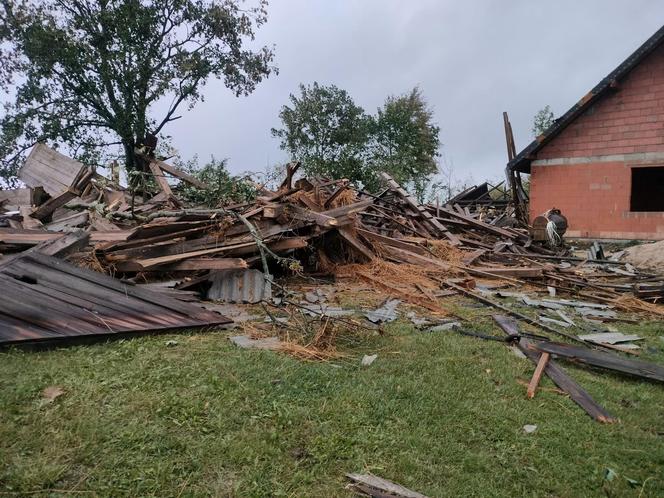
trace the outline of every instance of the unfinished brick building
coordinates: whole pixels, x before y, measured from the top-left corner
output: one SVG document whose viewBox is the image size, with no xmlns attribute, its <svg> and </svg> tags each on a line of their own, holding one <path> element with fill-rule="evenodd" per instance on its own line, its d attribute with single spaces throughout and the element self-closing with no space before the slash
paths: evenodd
<svg viewBox="0 0 664 498">
<path fill-rule="evenodd" d="M 515 172 L 530 173 L 530 219 L 553 207 L 561 209 L 569 221 L 568 236 L 577 237 L 621 239 L 664 239 L 664 26 L 648 40 L 508 164 Z"/>
</svg>

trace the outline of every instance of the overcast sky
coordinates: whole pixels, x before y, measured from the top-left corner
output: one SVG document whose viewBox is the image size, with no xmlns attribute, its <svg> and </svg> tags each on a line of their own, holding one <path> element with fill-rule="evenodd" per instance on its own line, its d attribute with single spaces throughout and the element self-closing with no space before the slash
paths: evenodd
<svg viewBox="0 0 664 498">
<path fill-rule="evenodd" d="M 205 101 L 170 125 L 167 131 L 185 160 L 197 153 L 201 160 L 229 157 L 232 172 L 255 171 L 289 159 L 269 133 L 272 126 L 279 126 L 278 113 L 300 82 L 334 84 L 348 91 L 358 104 L 372 114 L 388 95 L 405 93 L 418 84 L 432 108 L 441 131 L 442 150 L 448 162 L 452 162 L 459 180 L 471 176 L 476 180 L 502 178 L 506 155 L 501 111 L 509 112 L 518 151 L 531 141 L 532 118 L 536 111 L 549 103 L 557 117 L 563 113 L 664 23 L 664 0 L 567 0 L 561 1 L 511 0 L 454 1 L 445 0 L 271 0 L 268 23 L 257 33 L 260 43 L 275 44 L 279 74 L 264 81 L 251 96 L 236 98 L 218 81 L 209 82 L 205 89 Z"/>
</svg>

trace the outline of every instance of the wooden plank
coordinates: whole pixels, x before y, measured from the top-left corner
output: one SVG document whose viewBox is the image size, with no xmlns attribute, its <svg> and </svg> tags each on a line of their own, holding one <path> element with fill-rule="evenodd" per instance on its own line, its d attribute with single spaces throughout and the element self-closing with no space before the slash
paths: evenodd
<svg viewBox="0 0 664 498">
<path fill-rule="evenodd" d="M 263 217 L 271 219 L 277 218 L 283 214 L 284 210 L 284 205 L 280 204 L 272 203 L 268 203 L 262 208 L 263 213 Z"/>
<path fill-rule="evenodd" d="M 42 230 L 29 230 L 25 229 L 21 230 L 13 229 L 0 229 L 0 242 L 13 245 L 27 245 L 31 246 L 47 240 L 58 238 L 61 234 L 49 232 Z"/>
<path fill-rule="evenodd" d="M 273 241 L 266 242 L 267 246 L 274 252 L 278 253 L 298 249 L 302 249 L 308 247 L 307 237 L 290 237 L 290 238 L 271 240 Z M 253 245 L 232 250 L 228 252 L 228 256 L 245 256 L 258 254 L 257 246 Z"/>
<path fill-rule="evenodd" d="M 543 273 L 542 267 L 499 267 L 473 267 L 473 270 L 481 271 L 500 276 L 506 276 L 520 278 L 537 278 L 542 277 Z"/>
<path fill-rule="evenodd" d="M 179 236 L 180 232 L 188 230 L 197 229 L 204 231 L 212 228 L 218 224 L 218 220 L 204 219 L 206 220 L 167 222 L 169 223 L 157 222 L 146 223 L 133 230 L 127 240 L 143 239 L 150 238 L 162 235 L 170 234 L 174 236 Z M 195 232 L 189 232 L 190 234 Z"/>
<path fill-rule="evenodd" d="M 428 211 L 426 207 L 417 202 L 416 199 L 406 192 L 391 176 L 384 172 L 381 172 L 380 176 L 384 179 L 391 188 L 412 208 L 424 218 L 425 223 L 436 231 L 448 238 L 452 244 L 456 246 L 460 244 L 459 240 L 456 235 L 449 232 L 447 228 L 443 225 Z"/>
<path fill-rule="evenodd" d="M 134 305 L 156 306 L 164 311 L 177 312 L 184 316 L 197 319 L 202 323 L 220 317 L 210 314 L 201 308 L 199 309 L 162 295 L 157 296 L 148 290 L 137 287 L 85 268 L 79 268 L 67 262 L 37 253 L 32 253 L 11 264 L 20 264 L 36 270 L 38 279 L 40 274 L 51 271 L 57 273 L 56 277 L 62 279 L 66 276 L 73 277 L 76 285 L 72 284 L 69 288 L 78 295 L 80 286 L 88 283 L 93 285 L 92 290 L 96 289 L 101 292 L 111 293 L 111 300 L 122 301 L 121 306 L 124 307 Z"/>
<path fill-rule="evenodd" d="M 89 211 L 82 211 L 80 212 L 76 212 L 66 217 L 50 222 L 45 225 L 46 230 L 53 232 L 59 232 L 84 225 L 89 221 Z"/>
<path fill-rule="evenodd" d="M 30 188 L 20 188 L 16 189 L 0 189 L 0 204 L 4 204 L 5 207 L 15 207 L 20 209 L 21 206 L 30 206 L 31 204 L 32 193 Z"/>
<path fill-rule="evenodd" d="M 102 215 L 95 211 L 91 211 L 90 214 L 90 226 L 92 230 L 107 232 L 114 231 L 119 231 L 122 229 L 116 225 Z"/>
<path fill-rule="evenodd" d="M 142 271 L 168 272 L 173 271 L 219 270 L 242 269 L 248 268 L 248 264 L 244 259 L 238 258 L 193 258 L 168 265 L 158 266 L 145 269 L 139 264 L 132 261 L 124 261 L 113 264 L 117 271 L 125 272 Z"/>
<path fill-rule="evenodd" d="M 79 196 L 79 192 L 69 188 L 59 195 L 50 199 L 35 209 L 30 216 L 38 220 L 43 220 L 53 213 L 58 208 L 63 206 L 73 199 Z"/>
<path fill-rule="evenodd" d="M 163 161 L 148 158 L 147 156 L 142 156 L 146 161 L 150 161 L 156 164 L 159 169 L 170 174 L 175 177 L 188 183 L 198 188 L 203 189 L 207 189 L 210 187 L 204 183 L 193 176 L 186 173 Z"/>
<path fill-rule="evenodd" d="M 441 211 L 451 217 L 459 219 L 474 227 L 510 240 L 519 238 L 520 237 L 506 230 L 480 221 L 473 218 L 457 212 L 456 210 L 444 207 L 440 207 Z"/>
<path fill-rule="evenodd" d="M 62 336 L 61 331 L 57 331 L 40 327 L 33 324 L 27 326 L 26 322 L 4 313 L 0 306 L 0 343 L 5 344 L 11 344 L 20 340 L 38 340 L 46 338 L 58 338 Z"/>
<path fill-rule="evenodd" d="M 102 324 L 94 315 L 90 317 L 83 317 L 83 310 L 79 309 L 75 314 L 68 310 L 64 310 L 63 302 L 57 299 L 41 295 L 38 303 L 34 298 L 34 291 L 29 284 L 16 279 L 8 278 L 2 278 L 3 288 L 6 293 L 3 297 L 2 304 L 3 313 L 30 324 L 56 331 L 60 330 L 67 335 L 92 334 L 97 332 Z M 90 318 L 94 319 L 96 323 L 91 323 Z"/>
<path fill-rule="evenodd" d="M 31 151 L 28 157 L 18 173 L 19 178 L 29 187 L 33 188 L 41 186 L 48 193 L 55 198 L 71 187 L 74 182 L 79 176 L 81 172 L 85 167 L 83 164 L 60 153 L 43 144 L 36 144 Z"/>
<path fill-rule="evenodd" d="M 332 228 L 338 225 L 338 223 L 336 219 L 323 213 L 320 213 L 291 204 L 286 207 L 287 211 L 294 219 L 314 222 L 319 226 L 325 228 Z"/>
<path fill-rule="evenodd" d="M 370 199 L 328 210 L 321 213 L 332 218 L 337 218 L 342 216 L 346 216 L 358 213 L 362 211 L 374 203 L 374 199 Z"/>
<path fill-rule="evenodd" d="M 393 258 L 397 261 L 410 264 L 419 265 L 430 268 L 434 271 L 434 270 L 446 272 L 450 271 L 451 267 L 450 265 L 440 260 L 429 257 L 401 248 L 390 246 L 385 246 L 381 249 L 386 252 L 388 256 Z"/>
<path fill-rule="evenodd" d="M 40 221 L 31 217 L 32 212 L 32 208 L 28 205 L 23 205 L 19 207 L 19 211 L 23 219 L 22 221 L 22 225 L 24 229 L 42 229 L 43 225 Z"/>
<path fill-rule="evenodd" d="M 561 343 L 538 341 L 531 341 L 530 346 L 534 351 L 543 352 L 547 352 L 574 362 L 615 371 L 643 378 L 664 382 L 664 367 L 652 363 L 625 358 L 616 354 L 583 348 Z"/>
<path fill-rule="evenodd" d="M 46 267 L 54 267 L 60 272 L 72 275 L 79 279 L 88 281 L 98 285 L 115 291 L 127 297 L 130 296 L 149 303 L 153 303 L 156 298 L 154 294 L 146 290 L 131 286 L 105 275 L 83 268 L 79 268 L 64 261 L 38 254 L 37 252 L 29 255 L 30 260 L 41 264 Z M 181 313 L 187 315 L 196 309 L 189 306 L 184 306 L 179 301 L 169 299 L 159 296 L 158 303 L 161 306 Z M 202 317 L 215 315 L 206 315 L 205 310 L 202 310 Z"/>
<path fill-rule="evenodd" d="M 343 192 L 347 189 L 347 185 L 346 184 L 342 184 L 336 189 L 331 194 L 324 203 L 323 206 L 325 208 L 329 208 L 334 200 Z"/>
<path fill-rule="evenodd" d="M 151 161 L 148 164 L 153 176 L 159 187 L 166 195 L 170 199 L 173 195 L 171 188 L 158 165 L 155 162 Z"/>
<path fill-rule="evenodd" d="M 466 256 L 462 259 L 463 263 L 467 265 L 472 265 L 475 261 L 486 253 L 486 249 L 481 249 L 481 248 L 475 250 Z"/>
<path fill-rule="evenodd" d="M 341 237 L 345 240 L 357 251 L 370 261 L 372 261 L 375 256 L 373 252 L 355 236 L 350 229 L 344 227 L 337 230 Z"/>
<path fill-rule="evenodd" d="M 115 241 L 112 237 L 115 232 L 106 233 L 106 237 L 110 237 L 107 242 L 115 242 L 107 244 L 102 247 L 97 248 L 103 251 L 110 252 L 118 251 L 140 247 L 164 241 L 181 238 L 189 238 L 190 236 L 199 234 L 209 229 L 209 226 L 200 226 L 190 229 L 184 229 L 180 231 L 142 238 L 136 237 L 136 230 L 123 231 L 124 237 L 120 237 Z M 92 238 L 94 241 L 96 232 L 92 232 Z"/>
<path fill-rule="evenodd" d="M 545 352 L 541 354 L 539 359 L 535 370 L 527 389 L 527 397 L 531 399 L 534 398 L 535 394 L 540 382 L 541 377 L 545 369 L 550 358 L 550 354 Z"/>
<path fill-rule="evenodd" d="M 429 253 L 425 248 L 414 243 L 382 235 L 365 229 L 357 228 L 356 232 L 365 239 L 369 241 L 374 241 L 386 245 L 399 248 L 422 255 L 428 255 Z"/>
<path fill-rule="evenodd" d="M 191 258 L 227 252 L 236 249 L 247 247 L 253 247 L 257 245 L 253 241 L 240 244 L 235 244 L 209 249 L 187 252 L 159 257 L 137 260 L 136 263 L 140 265 L 143 269 L 147 269 L 153 267 L 161 265 L 173 263 Z"/>
<path fill-rule="evenodd" d="M 5 292 L 0 303 L 0 324 L 7 325 L 0 330 L 0 342 L 9 343 L 40 340 L 50 341 L 55 339 L 85 335 L 105 335 L 120 332 L 135 332 L 227 323 L 229 319 L 199 307 L 150 290 L 128 286 L 108 276 L 74 266 L 61 260 L 41 254 L 33 250 L 20 254 L 8 261 L 3 261 L 0 273 L 0 284 Z"/>
<path fill-rule="evenodd" d="M 214 248 L 188 252 L 160 257 L 138 260 L 135 262 L 139 264 L 145 269 L 197 257 L 227 252 L 236 254 L 243 249 L 250 249 L 249 253 L 253 253 L 258 251 L 255 241 L 242 243 L 228 245 Z M 300 237 L 292 237 L 294 238 L 285 239 L 281 241 L 264 241 L 272 250 L 280 250 L 302 248 L 307 246 L 306 240 Z"/>
<path fill-rule="evenodd" d="M 136 259 L 141 259 L 164 256 L 177 253 L 193 250 L 194 248 L 188 247 L 188 242 L 183 236 L 159 242 L 147 244 L 127 249 L 116 250 L 111 252 L 104 252 L 104 259 L 111 263 L 115 263 L 129 261 Z"/>
<path fill-rule="evenodd" d="M 619 421 L 612 416 L 600 405 L 560 367 L 551 359 L 547 364 L 544 371 L 552 380 L 556 385 L 570 395 L 570 398 L 580 406 L 589 415 L 594 419 L 602 423 L 613 423 Z M 494 319 L 505 332 L 509 335 L 514 335 L 515 331 L 518 334 L 517 326 L 514 320 L 504 316 L 498 315 L 494 315 Z M 540 355 L 529 347 L 529 341 L 524 338 L 520 338 L 516 343 L 520 350 L 535 364 L 539 363 Z"/>
<path fill-rule="evenodd" d="M 59 257 L 63 257 L 84 247 L 88 244 L 90 237 L 89 233 L 82 230 L 77 230 L 77 231 L 64 234 L 57 238 L 45 241 L 33 247 L 31 250 L 51 256 Z"/>
<path fill-rule="evenodd" d="M 40 284 L 33 289 L 37 298 L 41 295 L 57 296 L 64 303 L 70 303 L 94 313 L 101 313 L 105 318 L 112 319 L 119 316 L 124 323 L 133 323 L 130 328 L 151 327 L 171 327 L 178 323 L 181 316 L 157 305 L 133 299 L 129 295 L 121 296 L 109 289 L 85 280 L 77 279 L 75 275 L 65 274 L 48 267 L 38 266 L 31 266 L 29 262 L 17 262 L 7 274 L 15 276 L 15 271 L 20 271 L 22 276 L 32 278 Z"/>
<path fill-rule="evenodd" d="M 92 242 L 121 242 L 126 241 L 129 236 L 132 232 L 129 230 L 120 230 L 118 231 L 112 231 L 108 232 L 104 231 L 92 231 L 90 234 L 90 238 Z"/>
</svg>

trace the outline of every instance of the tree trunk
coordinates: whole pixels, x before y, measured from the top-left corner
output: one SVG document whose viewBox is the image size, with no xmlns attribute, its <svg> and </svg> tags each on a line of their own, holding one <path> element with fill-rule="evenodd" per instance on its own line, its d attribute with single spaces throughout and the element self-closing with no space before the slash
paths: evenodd
<svg viewBox="0 0 664 498">
<path fill-rule="evenodd" d="M 141 183 L 139 176 L 130 174 L 140 168 L 135 155 L 135 147 L 136 143 L 133 137 L 130 138 L 123 138 L 122 142 L 124 150 L 125 160 L 125 168 L 127 175 L 127 179 L 130 188 L 134 189 Z"/>
<path fill-rule="evenodd" d="M 134 171 L 137 167 L 135 155 L 135 141 L 132 136 L 132 138 L 123 138 L 122 141 L 125 157 L 125 165 L 127 173 Z"/>
</svg>

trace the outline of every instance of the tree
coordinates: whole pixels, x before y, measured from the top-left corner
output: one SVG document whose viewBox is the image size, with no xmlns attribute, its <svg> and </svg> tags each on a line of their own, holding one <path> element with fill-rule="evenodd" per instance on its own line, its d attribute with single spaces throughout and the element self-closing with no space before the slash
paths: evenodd
<svg viewBox="0 0 664 498">
<path fill-rule="evenodd" d="M 65 143 L 75 157 L 83 160 L 97 157 L 101 147 L 116 144 L 122 146 L 127 170 L 135 169 L 134 150 L 148 134 L 158 135 L 168 123 L 178 118 L 175 113 L 184 106 L 192 107 L 203 98 L 201 88 L 209 78 L 223 78 L 226 86 L 238 96 L 250 94 L 259 82 L 277 69 L 272 66 L 273 50 L 265 47 L 254 50 L 246 48 L 245 43 L 254 39 L 254 30 L 267 21 L 266 0 L 257 0 L 259 4 L 247 8 L 238 0 L 0 0 L 0 89 L 13 97 L 13 101 L 5 106 L 5 115 L 0 121 L 0 167 L 6 175 L 14 171 L 24 152 L 37 142 L 48 142 L 55 146 Z M 155 117 L 150 113 L 158 101 L 169 102 L 163 115 Z"/>
<path fill-rule="evenodd" d="M 439 135 L 440 128 L 432 122 L 433 113 L 428 107 L 417 86 L 409 93 L 398 97 L 392 96 L 388 97 L 382 108 L 378 109 L 374 122 L 372 137 L 372 160 L 375 169 L 389 172 L 398 182 L 409 185 L 419 199 L 423 197 L 430 175 L 437 173 L 437 158 L 440 144 Z"/>
<path fill-rule="evenodd" d="M 283 127 L 279 129 L 272 128 L 272 135 L 282 140 L 280 147 L 289 153 L 293 159 L 302 160 L 304 171 L 308 174 L 317 174 L 335 178 L 347 178 L 364 184 L 375 183 L 375 176 L 366 168 L 366 157 L 371 121 L 362 108 L 356 105 L 347 92 L 333 85 L 323 86 L 315 82 L 310 86 L 300 85 L 300 96 L 290 95 L 291 106 L 284 105 L 279 114 Z"/>
<path fill-rule="evenodd" d="M 549 105 L 547 105 L 535 114 L 533 121 L 532 133 L 535 138 L 545 132 L 554 122 L 555 118 L 553 113 Z"/>
<path fill-rule="evenodd" d="M 185 162 L 181 161 L 174 161 L 177 168 L 188 173 L 207 185 L 207 189 L 200 189 L 183 182 L 175 187 L 179 198 L 193 204 L 208 206 L 221 207 L 229 204 L 253 201 L 257 195 L 255 184 L 246 177 L 231 175 L 228 169 L 228 159 L 217 160 L 213 155 L 208 163 L 201 167 L 199 166 L 198 157 L 194 156 L 191 160 Z"/>
</svg>

